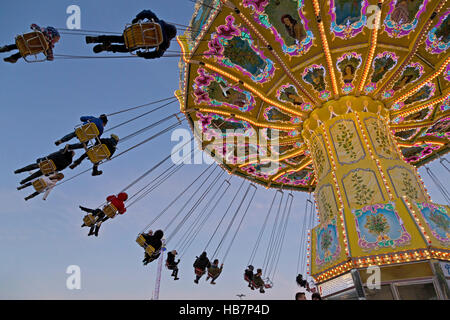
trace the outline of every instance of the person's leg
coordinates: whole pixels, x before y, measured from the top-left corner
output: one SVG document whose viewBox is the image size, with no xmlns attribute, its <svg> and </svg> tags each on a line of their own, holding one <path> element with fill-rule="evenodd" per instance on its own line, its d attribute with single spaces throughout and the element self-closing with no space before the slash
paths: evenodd
<svg viewBox="0 0 450 320">
<path fill-rule="evenodd" d="M 218 276 L 214 277 L 213 277 L 210 283 L 212 284 L 216 284 L 215 281 L 218 277 Z"/>
<path fill-rule="evenodd" d="M 96 237 L 98 237 L 98 233 L 102 223 L 109 219 L 109 217 L 102 217 L 104 218 L 99 218 L 96 220 L 100 222 L 97 222 L 95 226 L 95 230 L 94 233 Z"/>
<path fill-rule="evenodd" d="M 78 207 L 83 211 L 94 214 L 96 211 L 96 209 L 92 209 L 81 206 Z"/>
<path fill-rule="evenodd" d="M 10 45 L 6 45 L 2 47 L 0 47 L 0 52 L 8 52 L 19 48 L 17 46 L 16 44 L 12 44 Z"/>
<path fill-rule="evenodd" d="M 71 132 L 73 133 L 70 133 L 66 135 L 60 139 L 55 142 L 56 147 L 57 146 L 64 142 L 70 141 L 72 139 L 76 137 L 76 136 L 75 132 Z"/>
<path fill-rule="evenodd" d="M 115 53 L 117 52 L 124 53 L 128 53 L 131 51 L 124 45 L 108 45 L 110 46 L 106 46 L 106 51 L 111 51 Z"/>
<path fill-rule="evenodd" d="M 147 265 L 149 263 L 150 257 L 147 253 L 146 251 L 145 254 L 143 261 L 142 261 L 144 265 Z"/>
<path fill-rule="evenodd" d="M 84 148 L 84 145 L 81 143 L 74 143 L 76 144 L 71 144 L 67 145 L 67 150 L 71 150 L 82 149 Z"/>
<path fill-rule="evenodd" d="M 34 173 L 28 177 L 24 179 L 21 182 L 20 180 L 20 184 L 24 184 L 37 178 L 43 175 L 44 174 L 40 171 L 42 170 L 38 170 L 38 171 Z"/>
<path fill-rule="evenodd" d="M 37 163 L 33 163 L 35 164 L 28 165 L 20 169 L 15 170 L 14 173 L 16 174 L 24 172 L 33 170 L 38 169 L 39 169 L 39 165 Z"/>
<path fill-rule="evenodd" d="M 102 174 L 104 172 L 100 170 L 98 170 L 98 164 L 95 164 L 93 165 L 92 176 L 97 176 Z"/>
<path fill-rule="evenodd" d="M 26 201 L 30 199 L 35 197 L 40 194 L 40 193 L 36 191 L 37 192 L 35 192 L 32 194 L 24 198 Z"/>
<path fill-rule="evenodd" d="M 21 54 L 19 53 L 15 53 L 17 54 L 14 54 L 9 57 L 2 59 L 6 62 L 15 63 L 21 58 L 22 58 Z"/>
<path fill-rule="evenodd" d="M 82 155 L 69 166 L 72 170 L 73 169 L 79 165 L 87 156 L 88 158 L 87 153 L 85 153 Z"/>
<path fill-rule="evenodd" d="M 177 278 L 178 273 L 178 269 L 176 266 L 173 273 L 174 279 L 175 280 L 179 280 L 178 276 Z"/>
<path fill-rule="evenodd" d="M 123 37 L 124 36 L 112 35 L 103 35 L 99 36 L 86 36 L 86 43 L 124 43 L 125 41 Z"/>
<path fill-rule="evenodd" d="M 18 187 L 17 186 L 17 190 L 19 190 L 23 189 L 32 185 L 32 182 L 30 182 L 25 184 L 24 184 Z"/>
<path fill-rule="evenodd" d="M 90 232 L 89 230 L 88 236 L 90 236 L 94 234 L 95 224 L 90 227 Z"/>
</svg>

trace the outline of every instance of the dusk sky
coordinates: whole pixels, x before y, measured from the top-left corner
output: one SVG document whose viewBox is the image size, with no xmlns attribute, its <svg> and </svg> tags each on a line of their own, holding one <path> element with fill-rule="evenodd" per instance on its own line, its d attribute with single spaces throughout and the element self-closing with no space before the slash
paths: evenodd
<svg viewBox="0 0 450 320">
<path fill-rule="evenodd" d="M 179 58 L 167 56 L 153 61 L 138 58 L 108 59 L 57 59 L 53 62 L 27 63 L 22 60 L 13 65 L 0 60 L 1 140 L 0 200 L 2 204 L 0 230 L 0 299 L 150 299 L 155 285 L 157 262 L 142 266 L 143 250 L 135 241 L 137 234 L 165 207 L 206 168 L 206 164 L 185 165 L 167 181 L 120 216 L 103 224 L 98 238 L 87 236 L 88 228 L 81 228 L 83 214 L 77 206 L 98 207 L 110 193 L 114 195 L 169 154 L 175 145 L 169 132 L 100 167 L 104 174 L 95 178 L 87 173 L 56 187 L 45 202 L 40 196 L 26 202 L 23 198 L 33 192 L 32 187 L 17 192 L 16 187 L 27 174 L 14 175 L 14 170 L 34 162 L 38 158 L 59 150 L 53 142 L 74 129 L 82 115 L 109 113 L 173 96 L 178 87 L 179 72 L 178 68 Z M 273 288 L 263 294 L 249 289 L 243 279 L 243 273 L 275 191 L 258 186 L 257 193 L 225 263 L 224 270 L 214 287 L 201 278 L 199 285 L 194 284 L 195 275 L 192 265 L 196 256 L 200 255 L 234 194 L 243 180 L 232 176 L 231 186 L 196 240 L 181 257 L 179 281 L 173 281 L 168 270 L 163 268 L 159 299 L 237 299 L 236 295 L 243 293 L 246 299 L 293 299 L 296 292 L 305 290 L 295 284 L 299 245 L 305 241 L 300 236 L 307 194 L 294 191 L 294 200 Z M 88 1 L 47 0 L 43 1 L 2 1 L 0 5 L 0 45 L 12 44 L 16 35 L 30 31 L 30 23 L 66 29 L 67 7 L 77 4 L 81 9 L 81 29 L 120 32 L 142 9 L 151 9 L 163 20 L 183 25 L 189 24 L 195 4 L 189 0 L 108 1 L 104 0 Z M 92 45 L 86 45 L 83 35 L 71 35 L 63 32 L 55 48 L 55 54 L 93 56 Z M 111 132 L 123 137 L 180 110 L 176 101 L 160 110 Z M 75 264 L 81 268 L 81 290 L 66 289 L 66 268 Z M 172 120 L 119 145 L 118 153 L 176 122 Z M 188 193 L 156 223 L 154 228 L 163 228 L 189 198 Z M 446 203 L 422 167 L 420 173 L 435 203 Z M 113 126 L 149 110 L 151 106 L 131 112 L 111 116 L 108 126 Z M 169 161 L 129 190 L 130 196 L 171 165 Z M 269 225 L 254 262 L 255 268 L 261 267 L 271 229 Z M 444 181 L 450 178 L 449 174 L 437 160 L 428 166 Z M 66 179 L 90 167 L 91 163 L 87 160 L 74 170 L 65 169 Z M 228 223 L 226 219 L 207 252 L 212 254 Z M 217 258 L 221 260 L 240 218 L 240 213 L 224 245 Z M 177 41 L 173 41 L 169 50 L 180 51 Z M 218 184 L 230 176 L 224 173 Z M 112 52 L 96 56 L 113 56 Z M 185 122 L 179 127 L 189 130 Z M 237 206 L 232 206 L 230 218 Z M 2 59 L 10 54 L 1 53 Z M 176 236 L 172 245 L 178 242 Z"/>
</svg>

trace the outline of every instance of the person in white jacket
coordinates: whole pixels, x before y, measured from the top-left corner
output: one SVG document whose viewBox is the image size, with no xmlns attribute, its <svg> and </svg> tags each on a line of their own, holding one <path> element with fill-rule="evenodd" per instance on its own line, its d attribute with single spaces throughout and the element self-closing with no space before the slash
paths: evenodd
<svg viewBox="0 0 450 320">
<path fill-rule="evenodd" d="M 26 201 L 37 196 L 38 195 L 42 193 L 44 193 L 43 200 L 46 200 L 49 194 L 58 182 L 64 178 L 64 174 L 62 173 L 54 173 L 54 174 L 40 178 L 45 185 L 45 187 L 35 192 L 24 198 Z M 24 184 L 17 188 L 19 190 L 30 186 L 33 185 L 33 181 L 28 183 Z"/>
</svg>

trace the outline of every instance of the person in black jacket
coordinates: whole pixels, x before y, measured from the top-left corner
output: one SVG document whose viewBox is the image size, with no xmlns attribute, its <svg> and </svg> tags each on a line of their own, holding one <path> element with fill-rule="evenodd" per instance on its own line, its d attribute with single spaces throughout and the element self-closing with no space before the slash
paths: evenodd
<svg viewBox="0 0 450 320">
<path fill-rule="evenodd" d="M 175 262 L 175 256 L 177 255 L 177 251 L 175 250 L 170 251 L 172 252 L 168 252 L 166 261 L 166 265 L 169 270 L 173 270 L 172 274 L 170 275 L 174 277 L 174 280 L 179 280 L 178 276 L 177 278 L 178 273 L 178 269 L 179 270 L 177 266 L 180 261 L 180 259 L 179 258 L 177 262 Z"/>
<path fill-rule="evenodd" d="M 152 20 L 161 26 L 163 37 L 163 41 L 156 50 L 149 52 L 145 52 L 137 51 L 136 54 L 140 57 L 147 59 L 152 59 L 161 57 L 170 45 L 170 41 L 177 35 L 177 30 L 175 26 L 159 19 L 151 10 L 142 10 L 132 21 L 133 24 L 146 19 Z M 124 44 L 125 40 L 123 36 L 116 36 L 102 35 L 96 37 L 86 36 L 86 43 L 101 43 L 93 47 L 94 53 L 98 53 L 105 51 L 119 52 L 126 53 L 130 51 Z M 112 43 L 118 43 L 116 44 L 110 44 Z"/>
<path fill-rule="evenodd" d="M 20 169 L 15 170 L 14 173 L 16 174 L 37 169 L 39 169 L 39 163 L 48 159 L 53 161 L 57 171 L 61 171 L 68 167 L 72 162 L 75 152 L 65 148 L 51 154 L 44 158 L 38 158 L 34 164 L 31 164 Z M 44 174 L 40 171 L 42 170 L 38 170 L 26 178 L 21 181 L 20 184 L 24 184 L 37 178 L 38 178 Z"/>
<path fill-rule="evenodd" d="M 112 133 L 111 138 L 100 138 L 100 140 L 101 144 L 105 144 L 108 149 L 110 152 L 110 157 L 115 153 L 117 144 L 119 142 L 119 138 L 117 135 L 113 134 Z M 88 157 L 87 153 L 85 153 L 82 155 L 70 165 L 70 169 L 73 169 L 79 165 L 84 159 Z M 67 145 L 68 150 L 80 149 L 84 148 L 83 144 L 82 143 L 79 143 L 75 144 Z M 101 175 L 103 172 L 98 170 L 98 163 L 97 163 L 93 165 L 92 177 L 93 176 Z M 97 140 L 96 145 L 98 145 L 99 144 Z"/>
<path fill-rule="evenodd" d="M 160 256 L 160 252 L 162 245 L 162 239 L 164 234 L 162 230 L 158 230 L 154 232 L 150 230 L 146 235 L 144 232 L 143 236 L 146 240 L 146 244 L 151 246 L 155 249 L 154 253 L 150 256 L 145 251 L 145 256 L 142 262 L 145 265 L 155 260 Z"/>
<path fill-rule="evenodd" d="M 196 278 L 194 281 L 197 285 L 199 280 L 202 277 L 205 272 L 206 268 L 208 268 L 212 265 L 207 257 L 207 253 L 205 252 L 204 252 L 199 256 L 201 257 L 195 257 L 197 258 L 194 263 L 193 266 L 195 268 Z"/>
</svg>

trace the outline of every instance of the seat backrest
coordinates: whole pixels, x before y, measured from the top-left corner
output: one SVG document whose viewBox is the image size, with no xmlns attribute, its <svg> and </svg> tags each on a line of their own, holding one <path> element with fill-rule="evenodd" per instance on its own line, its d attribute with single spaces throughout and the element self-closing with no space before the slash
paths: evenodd
<svg viewBox="0 0 450 320">
<path fill-rule="evenodd" d="M 141 48 L 141 49 L 154 48 L 159 46 L 163 41 L 163 35 L 161 26 L 155 22 L 146 22 L 144 23 L 137 23 L 130 26 L 126 28 L 123 34 L 125 40 L 125 44 L 127 48 L 131 51 Z"/>
<path fill-rule="evenodd" d="M 99 131 L 95 123 L 90 122 L 78 127 L 75 129 L 75 133 L 80 142 L 83 143 L 95 138 L 99 135 Z"/>
<path fill-rule="evenodd" d="M 27 56 L 41 53 L 45 54 L 48 49 L 48 44 L 43 33 L 38 31 L 32 31 L 34 32 L 27 33 L 16 37 L 16 44 L 20 52 L 23 57 Z"/>
<path fill-rule="evenodd" d="M 56 170 L 56 166 L 52 159 L 47 159 L 42 161 L 38 164 L 41 171 L 44 175 L 48 175 L 55 172 Z"/>
<path fill-rule="evenodd" d="M 110 218 L 114 218 L 116 216 L 118 209 L 112 204 L 110 203 L 104 207 L 102 211 L 106 214 L 105 215 L 109 217 Z"/>
<path fill-rule="evenodd" d="M 96 164 L 110 157 L 111 154 L 108 148 L 105 144 L 99 144 L 101 145 L 96 145 L 91 147 L 87 152 L 87 154 L 92 163 Z"/>
<path fill-rule="evenodd" d="M 47 187 L 47 183 L 43 180 L 45 179 L 39 178 L 41 179 L 36 179 L 32 184 L 34 188 L 37 192 L 41 192 Z"/>
<path fill-rule="evenodd" d="M 143 235 L 144 234 L 139 234 L 139 235 L 136 240 L 136 241 L 140 246 L 144 248 L 146 244 L 146 241 Z"/>
</svg>

